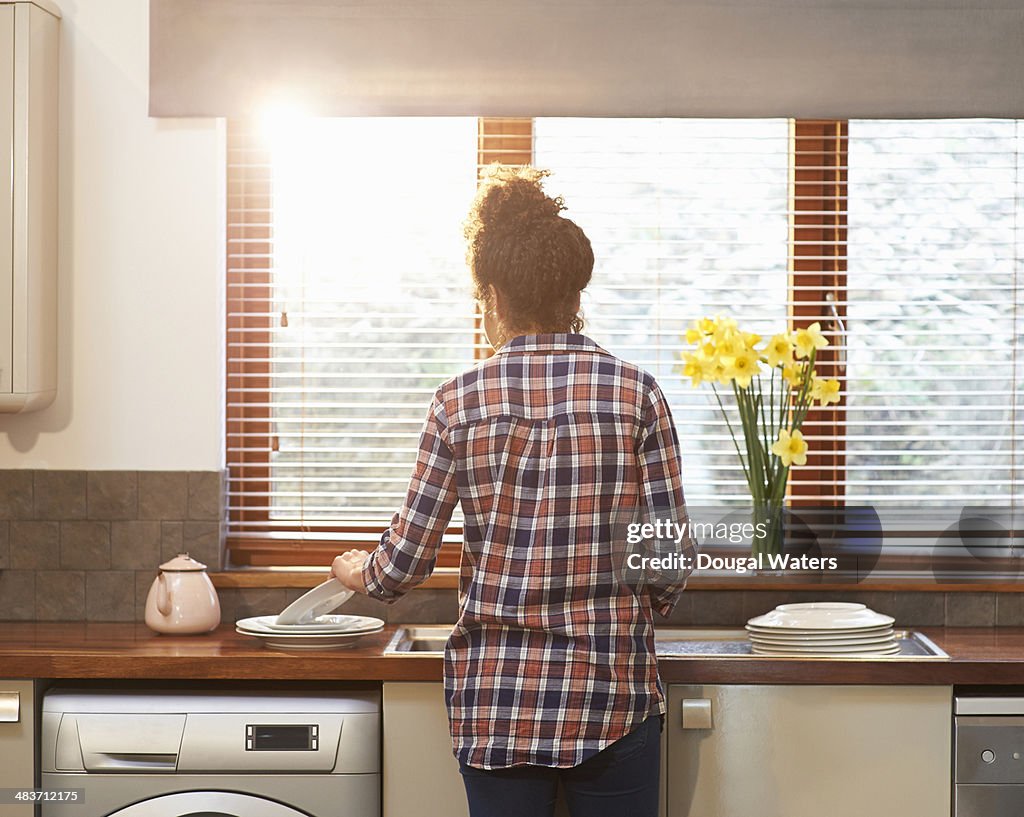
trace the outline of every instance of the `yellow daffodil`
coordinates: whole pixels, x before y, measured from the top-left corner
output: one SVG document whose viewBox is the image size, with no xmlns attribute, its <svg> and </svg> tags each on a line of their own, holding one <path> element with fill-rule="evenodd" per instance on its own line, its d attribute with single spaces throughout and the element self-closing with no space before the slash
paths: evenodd
<svg viewBox="0 0 1024 817">
<path fill-rule="evenodd" d="M 715 321 L 716 330 L 726 332 L 734 332 L 738 331 L 737 321 L 731 317 L 718 315 Z"/>
<path fill-rule="evenodd" d="M 813 350 L 825 348 L 828 344 L 828 340 L 822 335 L 821 330 L 820 323 L 814 322 L 805 329 L 798 329 L 795 335 L 795 345 L 796 349 L 795 353 L 797 358 L 808 358 L 811 354 Z"/>
<path fill-rule="evenodd" d="M 696 325 L 700 332 L 705 335 L 712 334 L 715 330 L 715 321 L 709 317 L 704 317 L 697 322 Z"/>
<path fill-rule="evenodd" d="M 733 334 L 716 340 L 715 348 L 718 355 L 724 358 L 730 358 L 747 351 L 746 347 L 741 336 Z"/>
<path fill-rule="evenodd" d="M 758 365 L 759 359 L 757 354 L 747 349 L 743 349 L 736 354 L 723 358 L 724 373 L 730 380 L 734 379 L 740 388 L 748 388 L 753 376 L 758 374 Z"/>
<path fill-rule="evenodd" d="M 693 387 L 697 387 L 703 382 L 705 371 L 705 361 L 693 353 L 684 353 L 684 364 L 682 368 L 682 375 L 690 378 Z"/>
<path fill-rule="evenodd" d="M 717 346 L 721 346 L 734 340 L 739 334 L 735 319 L 720 317 L 716 319 L 714 329 L 711 334 Z"/>
<path fill-rule="evenodd" d="M 788 467 L 793 464 L 804 465 L 806 461 L 807 444 L 801 432 L 797 430 L 791 433 L 785 429 L 781 429 L 777 439 L 770 450 L 780 458 L 783 464 Z"/>
<path fill-rule="evenodd" d="M 838 380 L 832 379 L 827 380 L 815 377 L 812 383 L 811 394 L 812 398 L 819 401 L 822 406 L 840 402 L 840 384 Z"/>
<path fill-rule="evenodd" d="M 685 340 L 687 343 L 692 345 L 700 342 L 703 336 L 699 329 L 695 327 L 691 327 L 686 330 L 685 336 Z"/>
<path fill-rule="evenodd" d="M 761 336 L 754 333 L 748 333 L 744 332 L 742 335 L 744 343 L 748 351 L 754 351 L 754 347 L 762 340 Z"/>
<path fill-rule="evenodd" d="M 782 333 L 773 336 L 767 343 L 763 351 L 764 357 L 769 366 L 773 367 L 784 366 L 792 362 L 793 348 L 792 342 L 788 333 Z"/>
<path fill-rule="evenodd" d="M 803 378 L 803 368 L 799 364 L 792 362 L 783 364 L 782 375 L 791 388 L 800 388 Z"/>
</svg>

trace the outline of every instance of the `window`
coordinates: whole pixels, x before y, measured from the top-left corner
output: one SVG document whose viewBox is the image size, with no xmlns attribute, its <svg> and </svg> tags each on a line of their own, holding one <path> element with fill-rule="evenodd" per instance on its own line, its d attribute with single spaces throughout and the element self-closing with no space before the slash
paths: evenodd
<svg viewBox="0 0 1024 817">
<path fill-rule="evenodd" d="M 236 562 L 256 564 L 321 564 L 345 542 L 371 546 L 402 499 L 429 397 L 438 383 L 487 353 L 469 293 L 460 229 L 482 163 L 532 161 L 555 172 L 552 184 L 595 245 L 595 277 L 583 301 L 588 333 L 611 351 L 652 370 L 670 398 L 682 438 L 688 501 L 699 504 L 740 503 L 747 499 L 742 474 L 710 393 L 692 389 L 673 371 L 686 326 L 700 315 L 729 312 L 761 333 L 820 321 L 834 343 L 818 358 L 821 371 L 844 382 L 841 403 L 812 413 L 804 427 L 812 447 L 808 464 L 791 475 L 792 504 L 869 504 L 884 509 L 951 508 L 964 503 L 1019 503 L 1020 298 L 1022 191 L 1020 122 L 1002 120 L 884 122 L 780 120 L 449 119 L 314 120 L 229 126 L 228 427 L 232 553 Z M 922 520 L 911 514 L 901 531 L 919 534 Z"/>
<path fill-rule="evenodd" d="M 1021 191 L 1022 129 L 1017 121 L 851 121 L 850 128 L 847 355 L 847 497 L 854 502 L 884 506 L 915 504 L 936 507 L 952 502 L 1008 504 L 1019 501 L 1020 435 L 1017 413 L 1020 396 L 1018 353 L 1021 340 L 1019 277 L 1022 262 L 1019 226 L 1024 227 Z"/>
<path fill-rule="evenodd" d="M 556 170 L 552 185 L 567 200 L 568 214 L 586 231 L 595 249 L 595 276 L 582 301 L 588 334 L 611 352 L 644 367 L 657 378 L 671 404 L 680 433 L 687 501 L 698 506 L 750 500 L 743 474 L 716 405 L 705 389 L 696 390 L 676 374 L 681 333 L 703 315 L 723 313 L 742 315 L 752 330 L 771 334 L 787 324 L 788 249 L 789 122 L 785 120 L 540 119 L 535 124 L 535 160 L 538 166 Z"/>
<path fill-rule="evenodd" d="M 295 545 L 323 543 L 330 553 L 346 540 L 362 544 L 373 540 L 402 501 L 426 408 L 438 383 L 472 364 L 478 340 L 458 227 L 476 184 L 477 125 L 474 119 L 358 120 L 321 119 L 304 121 L 268 121 L 253 129 L 232 128 L 230 165 L 235 178 L 229 220 L 229 419 L 230 505 L 236 558 L 245 553 L 251 561 L 281 561 Z"/>
</svg>

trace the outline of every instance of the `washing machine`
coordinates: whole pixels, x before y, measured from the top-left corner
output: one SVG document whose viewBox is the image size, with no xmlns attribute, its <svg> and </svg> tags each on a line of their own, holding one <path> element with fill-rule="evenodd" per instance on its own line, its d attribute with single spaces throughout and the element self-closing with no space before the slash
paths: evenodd
<svg viewBox="0 0 1024 817">
<path fill-rule="evenodd" d="M 41 787 L 48 791 L 80 791 L 76 800 L 41 804 L 41 817 L 378 817 L 381 813 L 380 743 L 381 727 L 380 696 L 378 691 L 326 692 L 293 692 L 54 689 L 43 697 L 40 736 Z"/>
</svg>

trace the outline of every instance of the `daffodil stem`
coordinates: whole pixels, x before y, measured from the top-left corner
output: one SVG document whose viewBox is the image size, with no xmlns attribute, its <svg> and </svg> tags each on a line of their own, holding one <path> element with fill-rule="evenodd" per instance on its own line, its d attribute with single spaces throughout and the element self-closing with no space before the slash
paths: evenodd
<svg viewBox="0 0 1024 817">
<path fill-rule="evenodd" d="M 771 491 L 772 473 L 770 465 L 771 447 L 769 440 L 770 429 L 766 420 L 764 405 L 762 385 L 760 379 L 761 378 L 757 378 L 757 402 L 760 415 L 761 425 L 761 436 L 764 446 L 763 450 L 766 467 L 766 488 L 769 493 Z"/>
<path fill-rule="evenodd" d="M 742 455 L 734 429 L 717 389 L 714 383 L 712 383 L 712 389 L 726 423 L 747 482 L 748 486 L 751 484 L 750 473 Z"/>
<path fill-rule="evenodd" d="M 747 449 L 750 472 L 750 478 L 748 484 L 754 497 L 760 500 L 765 494 L 765 472 L 756 421 L 756 406 L 750 393 L 740 388 L 734 379 L 732 384 L 744 431 L 744 441 Z"/>
</svg>

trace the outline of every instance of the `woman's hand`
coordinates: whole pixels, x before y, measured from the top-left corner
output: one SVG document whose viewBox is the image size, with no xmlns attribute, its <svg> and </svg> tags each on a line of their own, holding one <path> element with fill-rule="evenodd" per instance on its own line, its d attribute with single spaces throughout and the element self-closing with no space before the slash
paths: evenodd
<svg viewBox="0 0 1024 817">
<path fill-rule="evenodd" d="M 340 581 L 342 585 L 349 589 L 363 594 L 367 593 L 361 574 L 363 566 L 369 554 L 364 550 L 353 549 L 336 557 L 333 561 L 331 569 L 331 575 Z"/>
</svg>

